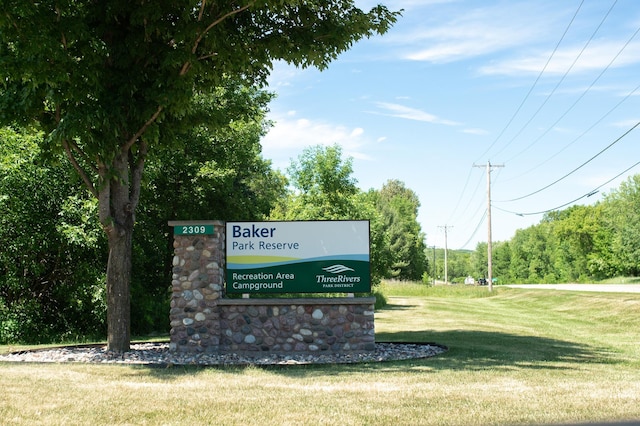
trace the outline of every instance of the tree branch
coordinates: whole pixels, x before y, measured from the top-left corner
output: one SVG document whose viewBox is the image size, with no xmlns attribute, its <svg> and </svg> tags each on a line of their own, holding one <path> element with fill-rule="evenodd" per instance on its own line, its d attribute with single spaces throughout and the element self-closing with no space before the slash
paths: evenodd
<svg viewBox="0 0 640 426">
<path fill-rule="evenodd" d="M 98 167 L 99 171 L 99 188 L 97 192 L 99 215 L 99 220 L 105 230 L 109 233 L 109 228 L 113 225 L 111 217 L 110 194 L 111 189 L 108 177 L 108 172 L 106 166 L 101 162 Z"/>
<path fill-rule="evenodd" d="M 204 11 L 206 3 L 206 0 L 202 0 L 201 5 L 200 11 L 198 17 L 198 21 L 201 21 L 203 16 Z"/>
<path fill-rule="evenodd" d="M 203 60 L 212 57 L 217 56 L 217 52 L 215 52 L 213 53 L 198 57 L 198 60 Z"/>
<path fill-rule="evenodd" d="M 240 13 L 254 5 L 254 2 L 250 2 L 250 3 L 235 10 L 233 10 L 225 14 L 213 22 L 200 34 L 196 40 L 192 49 L 192 53 L 195 54 L 196 51 L 199 44 L 206 34 L 214 27 L 229 17 Z"/>
<path fill-rule="evenodd" d="M 131 173 L 130 196 L 131 211 L 134 216 L 140 197 L 142 176 L 148 148 L 148 144 L 141 139 L 139 147 L 137 158 L 131 157 L 130 164 Z"/>
<path fill-rule="evenodd" d="M 95 173 L 99 172 L 98 171 L 97 167 L 93 166 L 92 162 L 83 150 L 72 140 L 70 141 L 66 141 L 74 151 L 75 151 L 80 155 L 87 165 Z"/>
<path fill-rule="evenodd" d="M 66 154 L 69 160 L 80 176 L 88 190 L 97 198 L 99 197 L 98 191 L 97 191 L 95 186 L 92 182 L 90 178 L 82 167 L 78 163 L 67 140 L 63 140 L 62 144 Z"/>
<path fill-rule="evenodd" d="M 127 142 L 122 148 L 123 152 L 129 150 L 144 133 L 150 125 L 154 123 L 160 114 L 163 110 L 163 106 L 158 106 L 157 110 Z"/>
<path fill-rule="evenodd" d="M 253 1 L 246 5 L 239 8 L 231 11 L 223 15 L 208 25 L 202 33 L 198 37 L 195 41 L 192 50 L 192 54 L 195 54 L 200 43 L 206 34 L 214 27 L 219 24 L 223 21 L 231 16 L 235 15 L 244 11 L 254 5 Z M 185 62 L 182 67 L 179 74 L 181 76 L 185 75 L 191 67 L 191 62 Z M 204 7 L 205 1 L 202 2 L 200 13 L 198 20 L 200 21 L 202 18 Z M 214 53 L 203 56 L 199 59 L 207 58 L 216 55 Z"/>
<path fill-rule="evenodd" d="M 61 42 L 64 48 L 64 50 L 67 50 L 67 45 L 66 38 L 64 32 L 65 31 L 61 31 Z M 56 22 L 58 22 L 59 23 L 61 19 L 61 14 L 60 9 L 57 5 L 55 8 L 56 14 Z"/>
</svg>

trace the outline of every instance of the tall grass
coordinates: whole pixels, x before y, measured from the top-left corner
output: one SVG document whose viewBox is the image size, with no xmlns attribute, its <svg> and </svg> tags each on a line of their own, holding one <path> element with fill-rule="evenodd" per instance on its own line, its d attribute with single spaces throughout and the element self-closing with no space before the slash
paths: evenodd
<svg viewBox="0 0 640 426">
<path fill-rule="evenodd" d="M 488 287 L 484 286 L 452 285 L 431 285 L 420 283 L 405 281 L 383 281 L 380 285 L 380 289 L 384 295 L 388 297 L 395 296 L 443 297 L 479 298 L 495 296 L 499 290 L 495 292 L 489 292 Z M 493 286 L 494 291 L 499 287 Z"/>
<path fill-rule="evenodd" d="M 445 286 L 430 287 L 418 284 L 388 283 L 383 286 L 389 306 L 376 312 L 376 337 L 378 341 L 436 342 L 449 347 L 448 353 L 430 359 L 385 363 L 267 368 L 204 368 L 186 367 L 163 369 L 130 366 L 63 364 L 0 364 L 0 419 L 7 424 L 170 424 L 287 425 L 329 424 L 354 425 L 444 425 L 541 424 L 640 419 L 640 294 L 585 293 L 497 288 L 490 294 L 485 287 Z"/>
<path fill-rule="evenodd" d="M 604 280 L 598 282 L 600 283 L 605 284 L 636 284 L 640 283 L 640 277 L 616 277 L 608 279 Z"/>
</svg>

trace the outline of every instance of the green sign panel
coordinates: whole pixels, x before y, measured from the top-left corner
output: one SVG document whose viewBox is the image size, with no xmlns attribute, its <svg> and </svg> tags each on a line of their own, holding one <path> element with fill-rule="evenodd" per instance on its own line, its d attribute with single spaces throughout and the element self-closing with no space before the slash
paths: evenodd
<svg viewBox="0 0 640 426">
<path fill-rule="evenodd" d="M 226 273 L 226 293 L 298 293 L 343 292 L 348 293 L 367 292 L 371 290 L 369 251 L 369 221 L 301 221 L 299 222 L 228 222 L 226 226 L 226 248 L 227 252 Z"/>
<path fill-rule="evenodd" d="M 174 226 L 174 235 L 210 235 L 214 234 L 214 225 L 195 225 L 191 224 L 187 225 Z"/>
</svg>

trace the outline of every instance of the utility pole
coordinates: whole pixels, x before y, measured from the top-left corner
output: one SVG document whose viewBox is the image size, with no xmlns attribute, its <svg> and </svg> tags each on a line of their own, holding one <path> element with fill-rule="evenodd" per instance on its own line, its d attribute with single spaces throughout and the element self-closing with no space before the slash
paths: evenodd
<svg viewBox="0 0 640 426">
<path fill-rule="evenodd" d="M 444 260 L 444 266 L 445 284 L 449 284 L 448 279 L 448 259 L 447 238 L 447 232 L 448 228 L 452 228 L 454 226 L 449 226 L 445 225 L 443 226 L 439 226 L 439 228 L 443 228 L 444 230 L 445 239 Z"/>
<path fill-rule="evenodd" d="M 492 168 L 500 167 L 504 167 L 504 165 L 492 165 L 488 160 L 486 166 L 478 165 L 474 165 L 474 167 L 486 167 L 487 179 L 487 217 L 488 231 L 487 254 L 488 278 L 487 276 L 488 284 L 488 289 L 491 293 L 492 289 L 492 233 L 491 210 L 491 172 Z"/>
<path fill-rule="evenodd" d="M 432 246 L 433 250 L 433 285 L 437 284 L 436 283 L 436 246 L 434 246 L 436 245 Z"/>
</svg>

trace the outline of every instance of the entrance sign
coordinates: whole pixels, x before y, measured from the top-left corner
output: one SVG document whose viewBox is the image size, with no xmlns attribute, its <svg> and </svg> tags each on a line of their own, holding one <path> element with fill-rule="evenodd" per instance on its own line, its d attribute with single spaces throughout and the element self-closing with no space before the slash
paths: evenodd
<svg viewBox="0 0 640 426">
<path fill-rule="evenodd" d="M 292 222 L 226 222 L 226 293 L 266 293 L 371 292 L 370 272 L 369 229 L 369 221 L 296 221 Z"/>
</svg>

